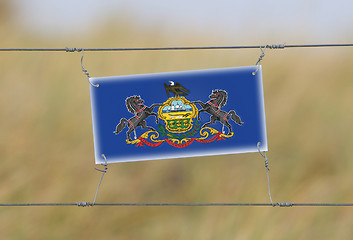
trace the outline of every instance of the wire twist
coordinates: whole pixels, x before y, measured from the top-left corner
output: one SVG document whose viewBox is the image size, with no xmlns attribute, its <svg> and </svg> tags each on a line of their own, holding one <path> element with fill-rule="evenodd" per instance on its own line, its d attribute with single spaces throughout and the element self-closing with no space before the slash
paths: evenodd
<svg viewBox="0 0 353 240">
<path fill-rule="evenodd" d="M 285 43 L 283 44 L 276 44 L 261 46 L 259 47 L 261 51 L 261 53 L 258 60 L 255 65 L 257 66 L 257 67 L 256 71 L 251 74 L 255 75 L 259 71 L 260 67 L 260 63 L 263 59 L 265 55 L 265 50 L 268 49 L 284 49 L 286 47 Z"/>
<path fill-rule="evenodd" d="M 79 52 L 83 51 L 83 48 L 74 48 L 76 47 L 72 48 L 66 47 L 65 50 L 67 52 Z"/>
<path fill-rule="evenodd" d="M 258 141 L 257 146 L 258 150 L 261 156 L 265 158 L 265 165 L 267 177 L 268 193 L 270 201 L 273 206 L 277 206 L 275 205 L 282 206 L 278 203 L 274 204 L 272 200 L 270 186 L 269 171 L 270 171 L 268 159 L 265 152 L 261 152 L 260 147 L 261 143 L 259 142 Z"/>
<path fill-rule="evenodd" d="M 104 169 L 103 170 L 96 168 L 94 168 L 98 171 L 102 172 L 102 175 L 96 191 L 96 192 L 93 203 L 90 205 L 92 206 L 96 205 L 95 204 L 99 189 L 102 182 L 104 176 L 107 171 L 108 167 L 107 159 L 106 158 L 104 154 L 100 155 L 104 158 L 105 163 L 101 165 L 105 166 L 104 167 Z"/>
<path fill-rule="evenodd" d="M 260 63 L 265 55 L 265 51 L 268 46 L 267 44 L 266 47 L 265 45 L 263 49 L 260 45 L 261 55 L 260 54 L 259 58 L 255 65 L 257 66 L 257 67 L 256 71 L 251 74 L 253 75 L 257 75 L 255 74 L 259 71 L 260 67 Z"/>
<path fill-rule="evenodd" d="M 281 44 L 277 44 L 267 45 L 264 47 L 271 49 L 284 49 L 286 47 L 285 43 Z"/>
<path fill-rule="evenodd" d="M 75 204 L 79 207 L 84 207 L 93 206 L 93 204 L 89 202 L 78 202 Z"/>
<path fill-rule="evenodd" d="M 84 50 L 83 48 L 79 51 L 82 51 L 81 62 L 81 68 L 83 72 L 87 77 L 87 79 L 90 85 L 94 87 L 99 87 L 99 84 L 96 84 L 96 85 L 91 82 L 90 79 L 90 75 L 86 69 L 84 68 L 83 63 L 84 54 Z M 71 49 L 69 50 L 77 51 L 77 49 L 75 48 Z"/>
</svg>

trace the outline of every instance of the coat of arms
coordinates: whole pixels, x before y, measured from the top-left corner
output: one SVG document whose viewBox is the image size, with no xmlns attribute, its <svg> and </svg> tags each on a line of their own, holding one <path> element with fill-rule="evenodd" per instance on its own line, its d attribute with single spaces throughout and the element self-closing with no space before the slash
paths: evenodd
<svg viewBox="0 0 353 240">
<path fill-rule="evenodd" d="M 186 98 L 190 91 L 178 83 L 171 81 L 168 83 L 163 83 L 168 97 L 163 103 L 153 103 L 150 107 L 146 106 L 143 99 L 139 96 L 134 95 L 127 98 L 125 102 L 128 111 L 134 115 L 128 119 L 124 118 L 120 118 L 120 122 L 113 133 L 118 134 L 126 127 L 128 128 L 126 135 L 126 143 L 138 146 L 144 146 L 157 147 L 165 142 L 170 145 L 177 148 L 183 148 L 188 146 L 194 142 L 203 143 L 210 143 L 214 141 L 224 140 L 227 138 L 233 137 L 234 133 L 232 126 L 232 122 L 240 126 L 244 124 L 234 110 L 227 112 L 221 109 L 227 104 L 228 94 L 225 90 L 214 89 L 208 97 L 208 101 L 204 102 L 200 100 L 195 101 L 191 101 Z M 156 124 L 155 128 L 147 125 L 146 119 L 153 115 L 156 119 Z M 200 113 L 207 113 L 210 117 L 209 122 L 201 123 Z M 137 137 L 136 130 L 139 126 L 147 131 Z M 216 129 L 211 126 L 218 121 L 222 124 L 222 129 Z M 226 135 L 225 127 L 227 127 L 228 132 Z M 153 112 L 157 106 L 159 110 Z M 133 133 L 134 139 L 130 138 Z"/>
</svg>

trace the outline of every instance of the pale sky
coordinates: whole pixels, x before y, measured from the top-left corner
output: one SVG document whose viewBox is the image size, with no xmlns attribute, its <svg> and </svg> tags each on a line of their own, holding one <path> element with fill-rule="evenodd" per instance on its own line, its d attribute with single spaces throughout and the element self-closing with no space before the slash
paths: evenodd
<svg viewBox="0 0 353 240">
<path fill-rule="evenodd" d="M 182 32 L 205 33 L 224 36 L 235 42 L 242 42 L 253 38 L 255 42 L 261 42 L 261 38 L 265 35 L 281 42 L 289 42 L 293 39 L 306 39 L 315 43 L 332 42 L 352 42 L 353 34 L 353 0 L 297 0 L 293 1 L 279 0 L 258 1 L 254 0 L 231 1 L 224 0 L 204 1 L 194 0 L 180 0 L 176 1 L 158 0 L 146 0 L 142 1 L 126 0 L 87 0 L 83 1 L 75 0 L 12 0 L 16 10 L 16 18 L 19 26 L 31 31 L 55 34 L 77 34 L 92 28 L 98 27 L 113 16 L 123 15 L 130 18 L 136 25 L 146 29 L 158 27 L 171 39 Z"/>
</svg>

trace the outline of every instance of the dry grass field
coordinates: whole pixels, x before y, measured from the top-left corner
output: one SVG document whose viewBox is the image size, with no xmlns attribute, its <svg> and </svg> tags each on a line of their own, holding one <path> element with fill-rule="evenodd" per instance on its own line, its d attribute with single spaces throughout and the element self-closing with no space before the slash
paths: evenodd
<svg viewBox="0 0 353 240">
<path fill-rule="evenodd" d="M 0 52 L 0 99 L 0 203 L 7 203 L 92 201 L 101 174 L 94 169 L 93 141 L 90 106 L 89 85 L 80 68 L 80 53 Z M 353 48 L 324 48 L 320 49 L 300 49 L 268 50 L 263 61 L 263 72 L 271 183 L 273 200 L 277 202 L 317 202 L 340 203 L 353 202 L 353 163 L 352 158 L 353 132 Z M 288 239 L 350 239 L 353 234 L 353 209 L 348 207 L 296 207 L 290 208 L 266 207 L 83 207 L 0 207 L 0 239 Z M 209 157 L 114 164 L 110 165 L 98 195 L 97 202 L 268 202 L 266 175 L 263 158 L 258 153 Z M 224 51 L 130 52 L 85 53 L 84 65 L 93 77 L 229 67 L 253 65 L 257 60 L 261 50 L 228 50 Z M 78 39 L 45 38 L 21 31 L 5 23 L 4 18 L 0 27 L 1 37 L 1 47 L 140 47 L 171 46 L 160 32 L 139 32 L 131 26 L 99 29 Z M 206 36 L 190 36 L 177 44 L 186 46 L 201 45 L 219 45 L 216 39 Z"/>
</svg>

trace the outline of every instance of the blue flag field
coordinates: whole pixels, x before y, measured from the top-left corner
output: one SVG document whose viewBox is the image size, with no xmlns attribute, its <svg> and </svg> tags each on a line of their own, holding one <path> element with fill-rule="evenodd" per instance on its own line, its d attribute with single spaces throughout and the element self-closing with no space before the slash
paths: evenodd
<svg viewBox="0 0 353 240">
<path fill-rule="evenodd" d="M 99 84 L 99 87 L 90 86 L 93 128 L 95 159 L 96 164 L 104 163 L 103 153 L 109 163 L 177 158 L 253 152 L 259 151 L 256 143 L 261 142 L 260 151 L 267 151 L 266 127 L 263 88 L 261 66 L 255 75 L 253 73 L 257 70 L 257 66 L 164 73 L 92 78 L 89 80 L 94 84 Z"/>
</svg>

